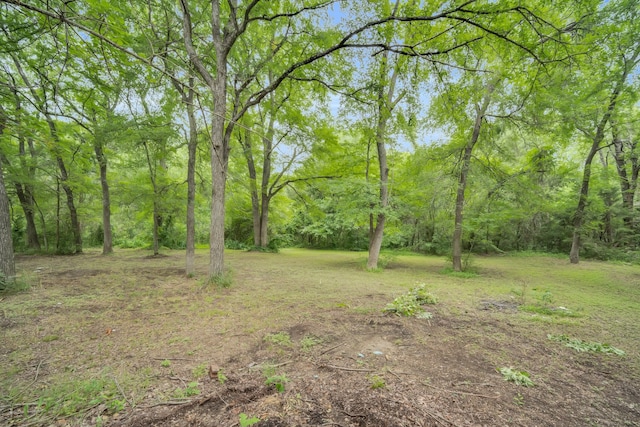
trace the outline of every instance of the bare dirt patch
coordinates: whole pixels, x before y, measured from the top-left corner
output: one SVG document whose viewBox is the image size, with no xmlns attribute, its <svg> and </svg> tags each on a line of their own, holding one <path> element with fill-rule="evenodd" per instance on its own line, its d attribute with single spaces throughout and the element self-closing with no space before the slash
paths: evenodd
<svg viewBox="0 0 640 427">
<path fill-rule="evenodd" d="M 380 313 L 386 303 L 425 276 L 422 268 L 435 269 L 413 258 L 401 259 L 403 272 L 372 274 L 355 268 L 357 254 L 294 252 L 290 254 L 230 253 L 229 259 L 234 272 L 234 285 L 228 289 L 202 288 L 198 281 L 182 277 L 182 254 L 173 253 L 162 259 L 145 259 L 145 254 L 133 251 L 111 257 L 88 255 L 67 258 L 23 257 L 18 261 L 25 270 L 39 270 L 40 285 L 28 294 L 10 296 L 0 318 L 2 383 L 14 400 L 0 402 L 0 425 L 108 425 L 121 427 L 164 426 L 238 426 L 241 416 L 260 418 L 255 426 L 529 426 L 640 425 L 640 399 L 636 329 L 626 342 L 626 357 L 578 352 L 546 339 L 546 332 L 580 334 L 593 327 L 587 316 L 567 325 L 539 322 L 536 317 L 520 314 L 500 293 L 481 298 L 464 296 L 445 298 L 431 308 L 433 319 L 401 318 Z M 56 383 L 73 378 L 104 378 L 114 381 L 114 398 L 123 401 L 122 409 L 110 409 L 104 400 L 73 415 L 42 415 L 37 404 L 24 409 L 23 403 L 34 403 Z M 504 380 L 497 368 L 509 366 L 529 372 L 536 386 L 526 388 Z M 482 286 L 481 282 L 449 283 L 450 278 L 440 277 L 445 286 Z M 595 322 L 607 321 L 614 330 L 616 323 L 601 312 Z M 447 294 L 436 283 L 434 293 Z M 264 340 L 272 335 L 290 338 Z M 332 267 L 331 256 L 339 258 Z"/>
</svg>

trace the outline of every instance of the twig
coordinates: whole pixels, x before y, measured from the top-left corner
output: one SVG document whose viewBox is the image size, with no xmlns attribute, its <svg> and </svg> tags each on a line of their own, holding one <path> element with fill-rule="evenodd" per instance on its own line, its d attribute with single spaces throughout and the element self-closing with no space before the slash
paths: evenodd
<svg viewBox="0 0 640 427">
<path fill-rule="evenodd" d="M 443 421 L 445 425 L 451 425 L 455 427 L 457 427 L 458 426 L 454 423 L 448 420 L 437 414 L 431 412 L 425 409 L 423 409 L 424 412 L 431 417 L 437 422 L 443 423 Z"/>
<path fill-rule="evenodd" d="M 160 361 L 167 360 L 175 360 L 190 361 L 194 361 L 193 359 L 183 358 L 159 358 L 153 357 L 152 360 L 162 360 Z"/>
<path fill-rule="evenodd" d="M 326 350 L 325 350 L 319 354 L 321 356 L 345 344 L 342 342 Z"/>
<path fill-rule="evenodd" d="M 362 372 L 373 372 L 373 370 L 369 369 L 353 368 L 343 367 L 332 365 L 320 365 L 320 367 L 326 367 L 341 370 L 347 371 Z"/>
<path fill-rule="evenodd" d="M 173 406 L 190 404 L 194 402 L 193 398 L 187 400 L 175 400 L 164 402 L 160 402 L 155 404 L 144 406 L 137 406 L 140 408 L 147 409 L 159 406 Z"/>
<path fill-rule="evenodd" d="M 273 365 L 269 365 L 275 368 L 279 367 L 284 366 L 293 362 L 293 361 L 290 360 L 290 361 L 283 362 L 278 364 Z"/>
<path fill-rule="evenodd" d="M 364 418 L 368 417 L 366 415 L 358 414 L 352 414 L 344 410 L 340 411 L 342 412 L 346 415 L 353 418 Z"/>
<path fill-rule="evenodd" d="M 169 377 L 170 380 L 180 381 L 186 389 L 187 386 L 185 380 L 179 377 Z"/>
<path fill-rule="evenodd" d="M 400 376 L 398 375 L 390 369 L 388 367 L 386 370 L 393 375 L 400 380 L 401 380 Z"/>
<path fill-rule="evenodd" d="M 123 397 L 125 401 L 129 406 L 131 408 L 133 408 L 133 406 L 127 397 L 120 385 L 115 375 L 113 375 L 113 378 L 116 385 L 118 389 Z"/>
<path fill-rule="evenodd" d="M 451 390 L 448 390 L 436 387 L 428 384 L 423 384 L 426 386 L 440 391 L 447 392 L 455 394 L 467 395 L 481 397 L 485 398 L 496 399 L 500 397 L 499 395 L 495 396 L 491 396 L 480 394 L 468 392 Z"/>
<path fill-rule="evenodd" d="M 277 368 L 283 366 L 284 366 L 293 362 L 292 360 L 284 362 L 277 364 L 267 364 L 266 366 L 272 367 L 273 368 Z M 249 369 L 260 368 L 264 367 L 266 365 L 263 363 L 259 363 L 261 364 L 253 364 L 249 366 Z"/>
</svg>

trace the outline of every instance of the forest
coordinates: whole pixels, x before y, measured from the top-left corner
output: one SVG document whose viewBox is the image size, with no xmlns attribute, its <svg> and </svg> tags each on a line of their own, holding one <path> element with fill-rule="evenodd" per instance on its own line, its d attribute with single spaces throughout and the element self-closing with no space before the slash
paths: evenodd
<svg viewBox="0 0 640 427">
<path fill-rule="evenodd" d="M 636 200 L 640 170 L 640 0 L 0 0 L 0 425 L 121 427 L 172 426 L 423 426 L 640 426 L 640 201 Z"/>
<path fill-rule="evenodd" d="M 323 0 L 240 1 L 0 0 L 0 262 L 3 278 L 15 276 L 14 253 L 82 254 L 83 248 L 101 246 L 105 255 L 118 248 L 186 249 L 186 275 L 194 274 L 195 248 L 208 248 L 208 274 L 212 280 L 225 274 L 224 248 L 275 251 L 283 246 L 368 251 L 367 268 L 376 270 L 382 262 L 381 250 L 391 249 L 449 256 L 454 271 L 465 270 L 469 253 L 498 254 L 513 251 L 564 253 L 574 265 L 581 257 L 637 262 L 640 219 L 635 198 L 639 174 L 640 107 L 638 103 L 640 48 L 640 6 L 637 0 L 526 1 L 516 0 L 441 1 L 381 0 L 366 2 Z"/>
</svg>

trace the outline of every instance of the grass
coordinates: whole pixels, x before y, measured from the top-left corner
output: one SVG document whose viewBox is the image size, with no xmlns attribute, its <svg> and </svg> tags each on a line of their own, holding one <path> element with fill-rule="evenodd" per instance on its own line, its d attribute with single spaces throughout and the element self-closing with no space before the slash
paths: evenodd
<svg viewBox="0 0 640 427">
<path fill-rule="evenodd" d="M 289 326 L 322 311 L 338 310 L 359 315 L 374 316 L 399 295 L 406 294 L 417 283 L 428 283 L 429 291 L 438 296 L 436 319 L 447 316 L 472 318 L 482 299 L 522 301 L 521 311 L 509 314 L 494 312 L 482 314 L 510 322 L 518 335 L 546 340 L 546 333 L 578 337 L 589 343 L 608 343 L 625 351 L 628 362 L 640 376 L 640 266 L 588 261 L 572 266 L 563 258 L 536 255 L 474 258 L 474 274 L 443 273 L 449 265 L 444 258 L 397 254 L 385 269 L 373 275 L 361 268 L 362 253 L 284 249 L 277 254 L 228 250 L 225 260 L 233 270 L 233 284 L 202 287 L 184 276 L 184 252 L 166 250 L 167 258 L 147 258 L 148 252 L 139 250 L 119 250 L 107 258 L 92 250 L 75 257 L 18 257 L 18 268 L 33 275 L 33 286 L 20 292 L 1 295 L 0 320 L 4 324 L 0 371 L 0 404 L 21 407 L 24 403 L 42 402 L 38 407 L 29 406 L 29 417 L 39 410 L 48 413 L 81 413 L 97 399 L 116 410 L 124 395 L 133 403 L 145 397 L 147 385 L 158 386 L 168 381 L 166 376 L 200 379 L 204 363 L 220 357 L 223 348 L 233 348 L 239 355 L 250 350 L 257 339 L 281 348 L 292 348 L 293 340 L 285 331 Z M 494 346 L 510 345 L 512 337 L 493 335 L 477 330 L 478 342 L 491 341 Z M 173 392 L 188 396 L 201 388 L 188 382 L 177 389 L 175 384 L 164 392 L 170 398 Z M 207 277 L 207 250 L 197 250 L 197 277 Z M 62 395 L 72 393 L 73 387 L 86 391 L 86 399 L 74 398 L 72 407 L 62 407 Z M 507 366 L 514 361 L 498 352 L 485 356 L 495 366 Z M 309 349 L 318 344 L 311 335 L 299 339 L 300 349 Z M 117 385 L 104 372 L 122 372 L 127 379 Z M 284 375 L 271 386 L 285 385 L 287 379 Z M 71 383 L 62 373 L 73 373 Z M 572 316 L 557 308 L 566 307 Z"/>
</svg>

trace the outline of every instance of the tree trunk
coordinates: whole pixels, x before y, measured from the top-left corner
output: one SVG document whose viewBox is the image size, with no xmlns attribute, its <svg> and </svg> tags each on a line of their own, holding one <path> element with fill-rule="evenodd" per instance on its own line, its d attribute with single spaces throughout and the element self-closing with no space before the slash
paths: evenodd
<svg viewBox="0 0 640 427">
<path fill-rule="evenodd" d="M 401 95 L 394 99 L 397 78 L 399 73 L 399 62 L 395 64 L 390 77 L 388 76 L 389 66 L 389 52 L 385 51 L 381 60 L 379 82 L 377 97 L 378 113 L 375 140 L 377 149 L 379 170 L 380 174 L 379 185 L 378 213 L 375 226 L 372 234 L 372 215 L 369 216 L 369 228 L 370 238 L 367 265 L 368 270 L 377 268 L 384 235 L 384 228 L 386 220 L 386 210 L 389 204 L 388 178 L 389 172 L 386 149 L 387 125 L 393 110 L 402 97 Z M 400 2 L 395 3 L 394 15 Z"/>
<path fill-rule="evenodd" d="M 35 221 L 35 211 L 34 207 L 35 203 L 33 196 L 31 185 L 15 180 L 14 185 L 16 193 L 25 217 L 26 225 L 26 246 L 31 249 L 40 250 L 41 246 L 38 237 Z M 26 163 L 23 158 L 24 152 L 24 142 L 22 139 L 19 144 L 20 150 L 20 166 L 23 171 L 27 168 Z M 0 154 L 0 158 L 5 164 L 10 166 L 10 163 L 8 159 L 4 154 Z M 29 167 L 28 173 L 33 177 L 33 171 Z"/>
<path fill-rule="evenodd" d="M 602 138 L 594 140 L 589 153 L 585 161 L 583 173 L 582 183 L 580 191 L 578 205 L 573 220 L 573 229 L 572 244 L 570 252 L 570 261 L 573 265 L 579 263 L 579 254 L 581 243 L 581 229 L 583 224 L 585 211 L 587 203 L 589 191 L 592 161 L 599 149 L 600 142 Z"/>
<path fill-rule="evenodd" d="M 4 182 L 2 161 L 0 158 L 0 273 L 7 282 L 13 281 L 16 274 L 13 247 L 11 221 L 9 202 L 8 196 Z M 0 136 L 4 130 L 6 117 L 2 116 L 0 119 Z"/>
<path fill-rule="evenodd" d="M 257 174 L 253 154 L 252 136 L 251 131 L 245 130 L 244 133 L 244 139 L 242 139 L 242 135 L 240 135 L 240 143 L 243 149 L 243 153 L 247 162 L 247 166 L 248 170 L 251 200 L 252 215 L 253 235 L 254 246 L 259 247 L 260 245 L 260 236 L 261 222 L 260 207 L 257 183 Z M 246 127 L 251 128 L 250 123 Z"/>
<path fill-rule="evenodd" d="M 269 207 L 271 196 L 263 194 L 261 202 L 260 228 L 260 247 L 266 247 L 269 245 L 268 226 Z"/>
<path fill-rule="evenodd" d="M 39 240 L 35 223 L 35 211 L 34 207 L 35 203 L 32 184 L 15 182 L 16 192 L 25 216 L 26 224 L 26 243 L 28 248 L 40 251 L 41 247 Z M 23 135 L 19 135 L 19 149 L 20 165 L 21 169 L 29 174 L 29 177 L 33 177 L 35 173 L 35 166 L 29 166 L 26 158 L 25 139 Z M 32 160 L 34 159 L 35 155 L 33 147 L 33 140 L 29 138 L 28 143 Z M 19 99 L 16 99 L 17 107 L 20 110 L 20 104 Z M 6 158 L 4 163 L 9 164 Z"/>
<path fill-rule="evenodd" d="M 159 253 L 159 229 L 162 219 L 158 203 L 158 188 L 156 178 L 157 180 L 157 168 L 154 168 L 146 141 L 142 143 L 146 156 L 150 179 L 152 184 L 153 196 L 153 214 L 152 244 L 153 254 L 156 257 Z"/>
<path fill-rule="evenodd" d="M 94 141 L 94 149 L 99 167 L 100 175 L 100 180 L 102 192 L 102 209 L 103 231 L 103 255 L 111 254 L 113 252 L 111 219 L 110 200 L 110 194 L 107 176 L 107 160 L 104 154 L 102 143 L 99 141 Z"/>
<path fill-rule="evenodd" d="M 16 192 L 25 216 L 26 224 L 26 243 L 28 248 L 40 251 L 41 247 L 39 240 L 35 223 L 34 209 L 34 205 L 32 193 L 27 188 L 27 186 L 16 182 L 15 184 Z"/>
<path fill-rule="evenodd" d="M 193 275 L 195 271 L 195 196 L 196 192 L 195 175 L 195 171 L 197 147 L 197 126 L 193 101 L 194 97 L 193 83 L 193 78 L 190 78 L 188 94 L 185 100 L 186 104 L 189 123 L 188 157 L 187 180 L 187 207 L 186 230 L 186 275 L 189 276 Z"/>
<path fill-rule="evenodd" d="M 24 213 L 26 222 L 26 246 L 31 249 L 40 250 L 41 246 L 38 237 L 34 216 L 34 208 L 35 202 L 33 194 L 33 188 L 31 184 L 15 180 L 14 184 L 18 198 Z M 10 86 L 10 89 L 14 96 L 16 110 L 13 119 L 16 125 L 18 131 L 19 157 L 20 168 L 23 173 L 27 173 L 29 177 L 33 177 L 35 173 L 35 167 L 33 163 L 30 166 L 26 158 L 25 137 L 22 130 L 22 109 L 20 96 L 15 86 Z M 33 139 L 28 137 L 28 144 L 32 162 L 35 157 L 35 151 L 33 147 Z M 0 104 L 0 114 L 4 128 L 6 121 L 6 112 Z M 2 155 L 2 160 L 7 166 L 11 166 L 6 156 Z"/>
<path fill-rule="evenodd" d="M 0 160 L 0 272 L 5 280 L 9 281 L 13 281 L 16 273 L 15 266 L 13 247 L 9 201 L 4 182 L 2 166 L 2 162 Z"/>
<path fill-rule="evenodd" d="M 68 184 L 68 174 L 63 159 L 58 155 L 56 159 L 58 164 L 61 176 L 61 185 L 66 195 L 66 200 L 70 215 L 71 220 L 72 232 L 74 236 L 74 242 L 75 248 L 74 253 L 78 254 L 82 253 L 82 239 L 80 225 L 75 205 L 73 192 L 71 188 Z"/>
<path fill-rule="evenodd" d="M 586 208 L 590 181 L 592 160 L 600 148 L 600 144 L 604 138 L 605 127 L 609 123 L 616 106 L 617 99 L 622 90 L 623 86 L 630 71 L 630 64 L 635 64 L 636 59 L 640 53 L 640 48 L 635 53 L 631 61 L 625 61 L 625 67 L 620 77 L 616 82 L 610 97 L 607 109 L 597 126 L 596 131 L 593 137 L 591 148 L 585 162 L 582 183 L 580 191 L 578 203 L 573 221 L 573 231 L 572 244 L 569 256 L 571 264 L 575 264 L 579 263 L 579 254 L 581 242 L 581 235 L 584 217 L 584 212 Z"/>
<path fill-rule="evenodd" d="M 634 221 L 634 204 L 635 192 L 637 187 L 638 173 L 639 172 L 637 155 L 635 153 L 635 142 L 630 143 L 629 153 L 628 157 L 625 152 L 625 145 L 620 137 L 617 124 L 612 120 L 611 126 L 613 139 L 613 154 L 615 161 L 619 180 L 622 199 L 622 203 L 624 211 L 623 218 L 624 223 L 628 230 L 633 230 L 635 226 Z M 629 177 L 627 167 L 628 162 L 631 166 L 631 177 Z"/>
<path fill-rule="evenodd" d="M 212 113 L 211 138 L 211 163 L 212 191 L 210 234 L 210 254 L 209 274 L 210 278 L 218 277 L 224 274 L 224 244 L 225 222 L 225 192 L 229 151 L 229 135 L 231 127 L 225 128 L 224 118 L 226 114 L 226 103 L 227 89 L 226 85 L 227 71 L 226 55 L 218 55 L 216 75 L 213 89 L 214 105 Z"/>
<path fill-rule="evenodd" d="M 161 217 L 159 212 L 158 203 L 156 199 L 156 195 L 154 190 L 153 214 L 153 240 L 152 244 L 153 254 L 155 256 L 159 255 L 159 228 L 161 220 Z"/>
<path fill-rule="evenodd" d="M 459 179 L 456 198 L 454 226 L 454 230 L 452 242 L 452 258 L 454 271 L 462 271 L 462 249 L 463 213 L 467 180 L 473 148 L 477 143 L 484 118 L 490 103 L 492 94 L 498 82 L 493 82 L 488 84 L 482 105 L 476 105 L 476 116 L 473 131 L 471 137 L 465 147 Z"/>
<path fill-rule="evenodd" d="M 376 225 L 369 246 L 369 254 L 367 264 L 367 269 L 373 269 L 377 268 L 383 238 L 386 219 L 385 209 L 387 208 L 389 199 L 388 190 L 388 181 L 389 169 L 387 163 L 387 159 L 385 142 L 386 132 L 386 120 L 380 120 L 378 126 L 376 141 L 378 153 L 378 161 L 380 169 L 380 182 L 379 205 L 380 211 L 377 216 Z"/>
<path fill-rule="evenodd" d="M 260 225 L 259 246 L 264 248 L 268 246 L 269 242 L 268 231 L 268 211 L 271 195 L 269 189 L 269 183 L 271 176 L 274 128 L 275 116 L 275 109 L 271 108 L 271 115 L 267 135 L 263 139 L 263 163 L 261 185 Z"/>
</svg>

